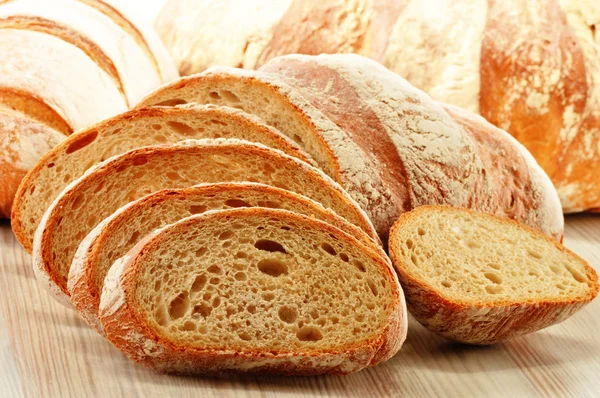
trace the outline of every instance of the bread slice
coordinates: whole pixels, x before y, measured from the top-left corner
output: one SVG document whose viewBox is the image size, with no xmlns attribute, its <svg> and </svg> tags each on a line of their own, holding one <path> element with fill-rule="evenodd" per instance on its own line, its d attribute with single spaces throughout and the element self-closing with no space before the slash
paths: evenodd
<svg viewBox="0 0 600 398">
<path fill-rule="evenodd" d="M 301 195 L 278 188 L 256 183 L 217 183 L 176 190 L 168 189 L 156 192 L 122 207 L 95 227 L 81 243 L 75 255 L 69 272 L 68 289 L 73 305 L 87 322 L 99 332 L 103 333 L 98 317 L 98 308 L 104 279 L 111 265 L 119 258 L 123 256 L 143 237 L 155 230 L 189 216 L 211 210 L 245 207 L 260 207 L 284 209 L 309 216 L 326 222 L 344 231 L 381 255 L 384 260 L 389 261 L 380 244 L 376 242 L 363 231 L 318 203 Z"/>
<path fill-rule="evenodd" d="M 100 304 L 100 316 L 108 339 L 133 360 L 163 372 L 196 373 L 232 372 L 262 372 L 305 375 L 325 373 L 350 373 L 386 360 L 397 352 L 406 337 L 406 317 L 400 285 L 391 266 L 373 251 L 339 229 L 321 221 L 288 211 L 262 208 L 243 208 L 211 212 L 190 217 L 150 234 L 112 267 L 105 281 Z"/>
<path fill-rule="evenodd" d="M 264 183 L 297 192 L 317 201 L 367 232 L 373 239 L 376 234 L 366 215 L 342 188 L 319 170 L 297 159 L 263 145 L 241 140 L 215 139 L 201 140 L 189 140 L 173 146 L 155 146 L 140 148 L 115 157 L 92 168 L 85 175 L 68 186 L 45 213 L 34 237 L 33 261 L 38 279 L 61 297 L 67 294 L 67 277 L 76 249 L 89 232 L 99 223 L 123 205 L 153 192 L 166 188 L 183 188 L 202 183 L 245 181 Z"/>
<path fill-rule="evenodd" d="M 597 296 L 599 287 L 597 272 L 582 259 L 555 241 L 528 227 L 513 221 L 464 209 L 446 207 L 424 206 L 401 216 L 391 230 L 389 245 L 390 255 L 406 293 L 408 308 L 418 321 L 435 333 L 450 339 L 469 344 L 492 344 L 541 329 L 567 319 Z"/>
<path fill-rule="evenodd" d="M 197 106 L 192 105 L 172 108 L 157 107 L 140 109 L 127 112 L 80 131 L 69 138 L 46 154 L 29 173 L 23 181 L 16 195 L 12 215 L 12 223 L 13 231 L 25 249 L 31 252 L 33 236 L 43 214 L 58 195 L 68 184 L 83 175 L 86 170 L 95 164 L 108 158 L 142 146 L 173 143 L 192 138 L 238 138 L 261 143 L 308 162 L 313 162 L 292 141 L 264 123 L 257 118 L 232 108 L 209 105 Z"/>
</svg>

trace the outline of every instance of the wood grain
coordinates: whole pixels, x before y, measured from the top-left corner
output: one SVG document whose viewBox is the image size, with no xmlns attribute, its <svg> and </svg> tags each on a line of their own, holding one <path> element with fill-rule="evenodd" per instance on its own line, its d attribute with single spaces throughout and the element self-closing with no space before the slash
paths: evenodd
<svg viewBox="0 0 600 398">
<path fill-rule="evenodd" d="M 18 245 L 7 223 L 0 223 L 0 311 L 4 319 L 12 350 L 0 350 L 0 389 L 9 386 L 10 395 L 0 390 L 0 396 L 19 396 L 19 382 L 26 397 L 192 397 L 273 397 L 277 396 L 374 397 L 436 397 L 513 397 L 530 396 L 553 397 L 597 397 L 600 391 L 600 299 L 594 302 L 568 321 L 537 333 L 491 347 L 470 347 L 451 343 L 427 331 L 414 321 L 410 321 L 408 339 L 400 353 L 387 363 L 350 376 L 297 378 L 243 376 L 216 378 L 199 378 L 159 375 L 131 362 L 94 331 L 86 327 L 75 312 L 57 303 L 36 285 L 28 256 Z M 600 269 L 600 217 L 587 215 L 567 218 L 566 244 L 590 262 L 596 269 Z M 16 370 L 9 360 L 13 351 L 16 359 Z"/>
</svg>

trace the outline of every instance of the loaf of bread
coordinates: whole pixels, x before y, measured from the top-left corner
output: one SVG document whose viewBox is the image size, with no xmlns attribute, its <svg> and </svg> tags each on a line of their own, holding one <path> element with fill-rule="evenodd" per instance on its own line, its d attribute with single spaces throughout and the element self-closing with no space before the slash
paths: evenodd
<svg viewBox="0 0 600 398">
<path fill-rule="evenodd" d="M 291 140 L 274 129 L 266 125 L 259 119 L 234 108 L 207 106 L 184 106 L 169 108 L 161 108 L 157 107 L 133 110 L 101 122 L 71 135 L 63 142 L 44 155 L 30 171 L 22 182 L 15 196 L 11 221 L 13 231 L 25 249 L 31 253 L 34 233 L 44 213 L 52 202 L 69 183 L 82 176 L 85 171 L 97 163 L 132 149 L 150 145 L 171 144 L 188 139 L 215 138 L 236 138 L 261 143 L 302 160 L 313 163 L 303 151 Z"/>
<path fill-rule="evenodd" d="M 257 71 L 228 68 L 212 68 L 201 74 L 183 78 L 162 87 L 144 99 L 139 106 L 180 104 L 188 102 L 211 103 L 236 107 L 258 116 L 300 144 L 329 176 L 341 184 L 368 214 L 384 242 L 390 227 L 400 214 L 424 204 L 439 204 L 471 208 L 518 220 L 537 229 L 558 240 L 562 239 L 563 221 L 559 199 L 549 179 L 528 152 L 507 133 L 493 126 L 480 117 L 458 108 L 440 104 L 376 62 L 356 54 L 311 56 L 294 55 L 275 58 Z"/>
<path fill-rule="evenodd" d="M 115 261 L 126 254 L 141 239 L 155 230 L 187 217 L 208 211 L 244 207 L 259 207 L 283 209 L 315 218 L 337 227 L 355 238 L 388 261 L 388 257 L 379 244 L 371 238 L 362 230 L 311 199 L 296 193 L 267 185 L 247 183 L 225 183 L 207 184 L 190 188 L 161 190 L 122 207 L 95 227 L 80 244 L 75 255 L 69 272 L 68 289 L 73 305 L 86 321 L 99 332 L 103 332 L 98 316 L 98 311 L 103 283 L 108 271 Z M 333 251 L 327 246 L 323 246 L 324 250 Z M 273 250 L 265 245 L 264 250 Z M 240 258 L 244 255 L 235 255 Z"/>
<path fill-rule="evenodd" d="M 391 257 L 405 291 L 409 310 L 420 323 L 441 336 L 464 343 L 484 345 L 496 343 L 544 328 L 567 319 L 596 297 L 599 289 L 598 275 L 585 261 L 555 241 L 522 224 L 469 210 L 435 206 L 424 206 L 401 216 L 390 232 L 389 248 Z"/>
<path fill-rule="evenodd" d="M 70 184 L 54 201 L 45 213 L 35 234 L 33 244 L 33 261 L 37 279 L 61 299 L 68 295 L 67 284 L 68 274 L 76 249 L 94 227 L 123 205 L 146 195 L 165 188 L 183 188 L 202 183 L 245 181 L 263 183 L 300 193 L 320 203 L 364 230 L 367 234 L 375 239 L 376 233 L 367 216 L 340 186 L 319 170 L 302 161 L 260 144 L 234 139 L 188 140 L 173 146 L 152 146 L 136 149 L 114 157 L 91 168 L 81 177 Z"/>
<path fill-rule="evenodd" d="M 183 74 L 197 73 L 215 65 L 256 69 L 275 57 L 287 54 L 356 53 L 378 61 L 436 99 L 480 114 L 492 123 L 513 135 L 531 152 L 556 185 L 565 212 L 600 209 L 600 183 L 596 177 L 600 170 L 600 43 L 596 32 L 600 24 L 597 2 L 582 0 L 513 0 L 491 1 L 449 0 L 390 0 L 368 1 L 333 0 L 169 0 L 156 21 L 156 27 Z M 222 26 L 227 26 L 227 36 L 222 35 Z"/>
<path fill-rule="evenodd" d="M 150 90 L 177 76 L 176 69 L 155 34 L 139 35 L 142 39 L 150 36 L 154 50 L 144 50 L 137 39 L 132 37 L 120 26 L 125 23 L 133 29 L 135 25 L 128 21 L 113 7 L 99 0 L 80 1 L 72 0 L 43 1 L 39 0 L 13 0 L 0 2 L 0 112 L 4 121 L 9 121 L 0 131 L 0 187 L 2 191 L 0 206 L 0 217 L 8 217 L 15 192 L 22 177 L 39 157 L 63 138 L 73 132 L 126 110 Z M 101 11 L 105 8 L 115 15 L 107 15 Z"/>
<path fill-rule="evenodd" d="M 288 211 L 262 208 L 245 208 L 209 212 L 184 219 L 147 236 L 113 266 L 106 277 L 100 303 L 100 318 L 108 339 L 134 361 L 164 372 L 192 373 L 257 372 L 304 375 L 327 373 L 348 374 L 387 360 L 397 352 L 406 337 L 406 314 L 400 286 L 390 265 L 369 248 L 341 230 L 321 221 Z"/>
</svg>

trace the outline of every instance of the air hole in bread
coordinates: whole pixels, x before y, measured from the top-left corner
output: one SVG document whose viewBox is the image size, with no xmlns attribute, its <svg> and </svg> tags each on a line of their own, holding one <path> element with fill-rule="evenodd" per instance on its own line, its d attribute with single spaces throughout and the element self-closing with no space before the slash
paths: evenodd
<svg viewBox="0 0 600 398">
<path fill-rule="evenodd" d="M 234 232 L 229 230 L 227 231 L 225 231 L 219 234 L 219 240 L 226 240 L 230 239 L 234 236 Z"/>
<path fill-rule="evenodd" d="M 221 90 L 220 93 L 223 98 L 227 101 L 236 103 L 241 101 L 239 99 L 235 94 L 228 90 Z"/>
<path fill-rule="evenodd" d="M 252 338 L 248 332 L 240 332 L 242 333 L 238 333 L 239 338 L 245 341 L 249 341 L 253 339 Z"/>
<path fill-rule="evenodd" d="M 216 297 L 213 299 L 212 306 L 214 308 L 216 308 L 220 306 L 221 302 L 221 301 L 220 297 Z"/>
<path fill-rule="evenodd" d="M 489 267 L 494 269 L 499 270 L 501 269 L 501 266 L 499 264 L 493 263 L 489 263 L 488 265 Z"/>
<path fill-rule="evenodd" d="M 281 208 L 281 205 L 279 203 L 272 201 L 258 201 L 257 203 L 259 207 L 272 208 L 276 209 Z"/>
<path fill-rule="evenodd" d="M 248 257 L 248 254 L 244 252 L 243 252 L 240 251 L 235 254 L 235 257 L 239 259 L 246 258 Z"/>
<path fill-rule="evenodd" d="M 233 161 L 229 158 L 224 156 L 218 155 L 214 154 L 216 155 L 211 155 L 211 160 L 216 164 L 224 168 L 235 171 L 236 170 L 240 170 L 242 167 L 237 163 Z"/>
<path fill-rule="evenodd" d="M 158 124 L 153 124 L 151 125 L 152 129 L 156 130 L 160 130 L 162 129 L 162 125 Z"/>
<path fill-rule="evenodd" d="M 278 314 L 279 318 L 284 322 L 290 324 L 295 322 L 298 316 L 297 311 L 295 308 L 288 306 L 283 306 L 279 308 Z"/>
<path fill-rule="evenodd" d="M 503 289 L 502 286 L 498 285 L 487 285 L 485 288 L 486 292 L 490 294 L 499 294 L 501 293 Z"/>
<path fill-rule="evenodd" d="M 196 324 L 190 321 L 187 321 L 182 325 L 181 330 L 184 331 L 195 331 L 196 329 Z"/>
<path fill-rule="evenodd" d="M 74 210 L 78 208 L 84 203 L 84 199 L 85 199 L 83 195 L 80 195 L 76 196 L 71 207 L 72 210 Z"/>
<path fill-rule="evenodd" d="M 321 247 L 322 250 L 329 254 L 333 256 L 336 256 L 337 254 L 336 250 L 329 244 L 327 243 L 321 243 L 320 247 Z"/>
<path fill-rule="evenodd" d="M 209 282 L 211 285 L 215 285 L 215 286 L 219 284 L 220 283 L 220 279 L 215 277 L 214 277 L 210 279 Z"/>
<path fill-rule="evenodd" d="M 441 285 L 447 288 L 450 288 L 452 286 L 451 282 L 447 281 L 443 281 L 442 280 Z"/>
<path fill-rule="evenodd" d="M 247 279 L 247 276 L 245 272 L 239 271 L 241 272 L 237 272 L 234 277 L 235 277 L 235 279 L 239 281 L 243 281 Z"/>
<path fill-rule="evenodd" d="M 181 180 L 183 178 L 178 174 L 180 173 L 172 172 L 167 172 L 166 174 L 167 178 L 173 181 Z"/>
<path fill-rule="evenodd" d="M 185 104 L 187 103 L 187 101 L 182 99 L 176 98 L 175 99 L 171 99 L 167 100 L 154 104 L 154 106 L 175 106 Z"/>
<path fill-rule="evenodd" d="M 537 252 L 534 251 L 530 249 L 527 250 L 527 251 L 529 255 L 537 259 L 542 259 L 542 255 Z"/>
<path fill-rule="evenodd" d="M 303 341 L 320 341 L 323 337 L 322 333 L 320 329 L 314 326 L 305 326 L 300 328 L 296 334 L 298 340 Z"/>
<path fill-rule="evenodd" d="M 565 266 L 566 270 L 570 273 L 575 280 L 580 283 L 585 283 L 586 279 L 584 275 L 580 272 L 568 264 L 565 264 Z"/>
<path fill-rule="evenodd" d="M 502 282 L 502 278 L 499 274 L 491 272 L 487 272 L 485 273 L 484 274 L 485 278 L 495 284 L 501 284 Z"/>
<path fill-rule="evenodd" d="M 278 277 L 288 273 L 288 268 L 286 264 L 279 260 L 275 259 L 263 259 L 258 262 L 257 266 L 260 271 L 270 276 L 274 277 Z"/>
<path fill-rule="evenodd" d="M 190 215 L 191 214 L 198 214 L 203 213 L 207 211 L 207 206 L 201 205 L 191 205 L 189 208 Z"/>
<path fill-rule="evenodd" d="M 183 123 L 175 121 L 169 121 L 165 123 L 176 133 L 187 137 L 193 137 L 197 135 L 197 131 L 193 128 Z"/>
<path fill-rule="evenodd" d="M 235 208 L 246 207 L 252 207 L 250 204 L 243 200 L 239 199 L 229 199 L 225 201 L 225 205 Z"/>
<path fill-rule="evenodd" d="M 351 259 L 351 264 L 355 266 L 358 270 L 362 272 L 366 272 L 366 268 L 362 262 L 358 260 L 354 259 L 352 261 Z"/>
<path fill-rule="evenodd" d="M 255 248 L 259 250 L 270 252 L 279 252 L 285 254 L 287 254 L 287 252 L 284 247 L 284 246 L 277 242 L 271 240 L 265 239 L 261 239 L 257 241 L 256 241 L 254 245 Z"/>
<path fill-rule="evenodd" d="M 414 243 L 412 239 L 407 239 L 406 241 L 406 245 L 408 249 L 412 249 L 414 245 Z"/>
<path fill-rule="evenodd" d="M 303 145 L 303 141 L 301 137 L 297 134 L 294 134 L 293 139 L 296 143 L 301 145 L 301 146 Z"/>
<path fill-rule="evenodd" d="M 287 185 L 281 182 L 277 181 L 275 182 L 273 182 L 273 186 L 280 188 L 285 190 L 292 191 Z"/>
<path fill-rule="evenodd" d="M 225 122 L 220 120 L 215 119 L 211 119 L 210 122 L 211 124 L 223 126 L 227 126 L 229 125 Z"/>
<path fill-rule="evenodd" d="M 66 154 L 70 154 L 82 149 L 90 144 L 95 141 L 98 135 L 98 131 L 94 131 L 87 133 L 80 137 L 74 140 L 65 150 Z"/>
<path fill-rule="evenodd" d="M 165 326 L 168 324 L 168 321 L 164 306 L 162 305 L 156 309 L 155 314 L 158 325 Z"/>
<path fill-rule="evenodd" d="M 135 166 L 139 166 L 144 165 L 148 163 L 148 161 L 147 157 L 143 156 L 141 156 L 134 159 L 133 164 Z"/>
<path fill-rule="evenodd" d="M 425 230 L 423 228 L 419 227 L 417 230 L 418 235 L 422 236 L 425 235 Z"/>
<path fill-rule="evenodd" d="M 55 166 L 55 163 L 49 163 L 47 166 L 47 168 L 51 168 Z"/>
<path fill-rule="evenodd" d="M 219 266 L 215 265 L 213 265 L 208 268 L 208 272 L 219 275 L 222 274 L 222 270 Z"/>
<path fill-rule="evenodd" d="M 461 240 L 460 243 L 462 246 L 472 250 L 481 248 L 481 244 L 478 242 L 471 240 L 466 241 Z"/>
<path fill-rule="evenodd" d="M 367 278 L 367 283 L 369 288 L 374 296 L 378 296 L 378 291 L 376 285 L 372 280 L 373 279 Z"/>
<path fill-rule="evenodd" d="M 214 100 L 221 100 L 221 97 L 219 93 L 215 91 L 213 91 L 209 93 L 209 97 Z"/>
<path fill-rule="evenodd" d="M 560 275 L 562 272 L 561 268 L 558 266 L 556 265 L 552 265 L 549 267 L 552 272 L 558 275 Z"/>
<path fill-rule="evenodd" d="M 201 248 L 195 251 L 194 253 L 196 257 L 201 257 L 205 255 L 208 249 L 205 247 L 201 247 Z"/>
<path fill-rule="evenodd" d="M 202 303 L 195 305 L 192 312 L 192 316 L 199 318 L 199 317 L 206 318 L 211 315 L 213 308 L 205 303 Z"/>
<path fill-rule="evenodd" d="M 557 288 L 562 289 L 560 290 L 565 290 L 566 288 L 566 286 L 562 284 L 557 284 L 557 286 L 556 284 Z"/>
<path fill-rule="evenodd" d="M 276 296 L 272 293 L 264 293 L 262 296 L 263 299 L 267 301 L 272 301 L 275 297 Z"/>
<path fill-rule="evenodd" d="M 70 182 L 72 179 L 70 174 L 68 174 L 64 176 L 63 181 L 66 183 Z"/>
<path fill-rule="evenodd" d="M 250 305 L 247 307 L 247 311 L 251 314 L 255 314 L 256 312 L 256 306 L 254 305 Z"/>
<path fill-rule="evenodd" d="M 340 253 L 339 256 L 342 261 L 347 262 L 349 261 L 349 256 L 345 253 Z"/>
<path fill-rule="evenodd" d="M 171 301 L 168 312 L 171 319 L 174 320 L 178 319 L 184 316 L 187 312 L 189 308 L 190 302 L 189 297 L 187 292 L 182 292 L 184 293 L 179 294 L 176 298 Z"/>
</svg>

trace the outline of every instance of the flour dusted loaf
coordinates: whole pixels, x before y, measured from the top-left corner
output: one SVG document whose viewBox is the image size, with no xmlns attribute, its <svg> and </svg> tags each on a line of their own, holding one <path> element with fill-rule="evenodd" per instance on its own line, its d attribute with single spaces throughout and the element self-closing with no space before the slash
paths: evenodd
<svg viewBox="0 0 600 398">
<path fill-rule="evenodd" d="M 346 374 L 385 361 L 397 352 L 406 337 L 406 314 L 400 286 L 390 265 L 374 252 L 349 235 L 327 223 L 288 211 L 262 208 L 244 208 L 211 212 L 187 218 L 147 236 L 112 267 L 105 281 L 100 304 L 100 317 L 108 339 L 131 359 L 163 372 L 196 373 L 239 372 L 260 372 L 303 375 L 327 373 Z"/>
<path fill-rule="evenodd" d="M 143 42 L 133 37 L 123 27 L 126 23 L 132 30 L 137 28 L 113 7 L 100 0 L 58 0 L 50 2 L 45 0 L 10 0 L 0 2 L 0 111 L 3 121 L 0 130 L 0 218 L 9 217 L 14 196 L 21 178 L 44 153 L 73 132 L 124 111 L 139 100 L 142 95 L 177 76 L 174 65 L 154 33 L 146 35 L 139 33 L 140 38 L 153 38 L 152 50 L 145 51 Z"/>
<path fill-rule="evenodd" d="M 69 136 L 62 144 L 57 146 L 43 156 L 22 182 L 16 194 L 12 214 L 12 227 L 15 234 L 25 249 L 31 252 L 34 233 L 44 213 L 52 202 L 69 183 L 82 176 L 85 171 L 97 163 L 129 150 L 149 145 L 168 144 L 188 139 L 211 138 L 238 138 L 261 143 L 307 162 L 312 162 L 298 147 L 295 143 L 272 128 L 266 125 L 257 118 L 235 109 L 209 105 L 207 106 L 185 106 L 170 108 L 152 108 L 133 110 L 106 120 Z"/>
<path fill-rule="evenodd" d="M 263 183 L 300 193 L 320 203 L 361 228 L 373 238 L 377 235 L 366 215 L 341 187 L 317 169 L 304 162 L 262 145 L 234 139 L 207 139 L 186 141 L 172 146 L 152 146 L 135 149 L 96 165 L 66 188 L 45 213 L 34 237 L 33 248 L 33 259 L 36 276 L 43 286 L 48 287 L 61 299 L 68 295 L 67 286 L 68 273 L 76 250 L 80 243 L 95 226 L 123 205 L 148 194 L 166 188 L 182 188 L 201 183 L 245 181 Z"/>
<path fill-rule="evenodd" d="M 469 210 L 435 206 L 424 206 L 401 216 L 390 232 L 390 255 L 406 294 L 408 308 L 418 321 L 436 334 L 464 343 L 485 345 L 497 343 L 559 323 L 574 314 L 597 296 L 599 287 L 597 272 L 582 259 L 558 243 L 522 224 Z"/>
<path fill-rule="evenodd" d="M 566 212 L 600 209 L 600 183 L 596 177 L 600 169 L 600 71 L 600 39 L 596 33 L 600 24 L 597 0 L 513 0 L 491 1 L 451 0 L 388 0 L 366 1 L 334 0 L 280 0 L 266 2 L 262 0 L 169 0 L 157 20 L 156 27 L 183 74 L 197 73 L 215 65 L 258 69 L 272 58 L 287 54 L 357 53 L 378 61 L 436 99 L 478 113 L 495 125 L 511 134 L 527 147 L 554 183 Z M 221 24 L 229 27 L 224 41 Z M 226 12 L 234 9 L 242 12 Z"/>
<path fill-rule="evenodd" d="M 212 68 L 201 74 L 183 78 L 162 87 L 144 99 L 140 105 L 171 105 L 189 102 L 210 103 L 233 106 L 258 116 L 303 146 L 324 171 L 343 186 L 368 214 L 384 242 L 392 224 L 400 214 L 422 205 L 437 204 L 467 207 L 518 220 L 560 240 L 563 233 L 563 220 L 559 199 L 549 179 L 528 152 L 509 135 L 476 116 L 460 109 L 438 103 L 396 75 L 375 62 L 357 55 L 340 55 L 302 56 L 298 55 L 276 58 L 257 71 L 228 68 Z"/>
<path fill-rule="evenodd" d="M 176 190 L 170 189 L 162 190 L 131 203 L 118 210 L 95 227 L 78 247 L 69 272 L 68 289 L 72 303 L 85 320 L 99 332 L 103 333 L 98 317 L 98 309 L 103 283 L 109 269 L 116 260 L 123 256 L 142 238 L 157 229 L 189 216 L 212 210 L 226 209 L 242 207 L 259 207 L 283 209 L 306 215 L 328 223 L 346 232 L 377 253 L 387 261 L 387 256 L 381 246 L 360 229 L 313 200 L 298 194 L 275 187 L 254 183 L 217 183 Z"/>
</svg>

